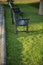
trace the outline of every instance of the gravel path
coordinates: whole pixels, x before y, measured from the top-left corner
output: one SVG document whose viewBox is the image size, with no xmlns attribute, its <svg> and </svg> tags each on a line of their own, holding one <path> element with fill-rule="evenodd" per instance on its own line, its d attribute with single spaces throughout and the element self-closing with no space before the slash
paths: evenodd
<svg viewBox="0 0 43 65">
<path fill-rule="evenodd" d="M 6 51 L 5 38 L 5 26 L 4 13 L 4 6 L 0 4 L 0 65 L 5 65 L 6 63 Z"/>
</svg>

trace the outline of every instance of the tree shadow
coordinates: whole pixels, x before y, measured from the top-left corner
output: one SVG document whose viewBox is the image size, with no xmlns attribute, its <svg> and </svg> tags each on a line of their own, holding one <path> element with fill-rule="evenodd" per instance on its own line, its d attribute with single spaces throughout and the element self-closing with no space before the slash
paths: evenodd
<svg viewBox="0 0 43 65">
<path fill-rule="evenodd" d="M 13 43 L 9 43 L 6 48 L 7 48 L 7 65 L 22 65 L 22 61 L 21 63 L 22 59 L 22 55 L 23 47 L 22 43 L 20 43 L 17 39 L 16 37 L 15 41 L 15 43 L 13 39 Z"/>
<path fill-rule="evenodd" d="M 30 3 L 29 5 L 38 9 L 39 7 L 39 2 L 35 2 L 37 3 Z"/>
</svg>

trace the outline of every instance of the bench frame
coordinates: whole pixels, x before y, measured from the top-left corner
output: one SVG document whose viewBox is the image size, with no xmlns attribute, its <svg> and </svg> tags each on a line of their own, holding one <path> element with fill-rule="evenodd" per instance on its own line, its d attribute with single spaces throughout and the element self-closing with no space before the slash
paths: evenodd
<svg viewBox="0 0 43 65">
<path fill-rule="evenodd" d="M 15 13 L 13 9 L 15 7 L 12 7 L 11 2 L 9 5 L 10 7 L 12 20 L 12 24 L 15 24 L 16 29 L 15 33 L 21 32 L 28 32 L 28 27 L 29 19 L 25 18 L 23 18 L 24 17 L 19 14 L 20 13 Z M 22 20 L 27 21 L 26 24 L 27 25 L 17 25 L 17 21 L 18 23 L 20 19 L 22 21 Z M 26 31 L 25 30 L 21 31 L 17 30 L 18 26 L 26 26 Z M 18 15 L 20 16 L 17 16 Z M 20 17 L 21 17 L 21 18 L 20 18 Z"/>
</svg>

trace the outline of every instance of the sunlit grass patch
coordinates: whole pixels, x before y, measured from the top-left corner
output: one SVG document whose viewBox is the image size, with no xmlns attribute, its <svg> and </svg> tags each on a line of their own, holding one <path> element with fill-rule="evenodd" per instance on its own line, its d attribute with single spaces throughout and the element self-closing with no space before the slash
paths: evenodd
<svg viewBox="0 0 43 65">
<path fill-rule="evenodd" d="M 35 65 L 39 63 L 41 59 L 41 55 L 40 52 L 42 48 L 43 44 L 42 45 L 43 41 L 42 42 L 43 37 L 42 34 L 37 34 L 39 35 L 34 35 L 25 37 L 21 37 L 17 38 L 22 44 L 23 45 L 22 58 L 23 56 L 22 61 L 25 62 L 23 63 L 27 65 L 28 64 L 32 65 L 30 64 L 33 63 L 31 64 L 35 64 Z M 40 45 L 40 43 L 41 43 L 41 44 Z M 31 62 L 31 63 L 30 63 L 30 62 Z"/>
<path fill-rule="evenodd" d="M 33 23 L 29 25 L 29 31 L 35 31 L 42 30 L 43 28 L 43 23 Z"/>
</svg>

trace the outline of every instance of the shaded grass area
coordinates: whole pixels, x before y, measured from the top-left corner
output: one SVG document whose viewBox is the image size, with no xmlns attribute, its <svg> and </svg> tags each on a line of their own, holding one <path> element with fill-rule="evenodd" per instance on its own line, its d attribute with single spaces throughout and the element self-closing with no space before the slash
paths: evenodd
<svg viewBox="0 0 43 65">
<path fill-rule="evenodd" d="M 12 22 L 10 10 L 8 6 L 6 4 L 5 8 L 5 10 L 6 16 L 5 14 L 6 20 L 6 41 L 7 55 L 7 65 L 43 65 L 43 16 L 41 16 L 38 14 L 38 10 L 37 6 L 36 9 L 33 5 L 32 7 L 33 3 L 32 5 L 28 4 L 22 5 L 24 4 L 20 5 L 21 4 L 18 5 L 24 13 L 24 17 L 29 18 L 30 18 L 29 25 L 29 29 L 28 27 L 29 33 L 24 32 L 20 32 L 17 34 L 15 34 L 15 25 L 12 25 Z M 25 28 L 19 28 L 19 30 L 23 29 Z"/>
</svg>

